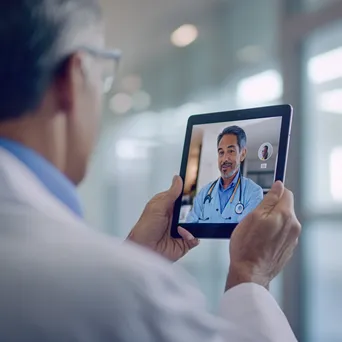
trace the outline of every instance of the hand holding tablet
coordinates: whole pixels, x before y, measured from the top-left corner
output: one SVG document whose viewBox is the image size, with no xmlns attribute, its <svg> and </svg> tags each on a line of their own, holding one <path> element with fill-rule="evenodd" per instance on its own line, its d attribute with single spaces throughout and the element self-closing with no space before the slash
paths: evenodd
<svg viewBox="0 0 342 342">
<path fill-rule="evenodd" d="M 178 237 L 177 226 L 181 225 L 197 238 L 230 238 L 235 227 L 251 212 L 258 206 L 275 180 L 284 181 L 292 115 L 292 107 L 287 105 L 269 107 L 201 115 L 196 115 L 189 118 L 184 148 L 180 175 L 184 182 L 183 195 L 177 200 L 174 211 L 171 233 L 172 237 Z"/>
</svg>

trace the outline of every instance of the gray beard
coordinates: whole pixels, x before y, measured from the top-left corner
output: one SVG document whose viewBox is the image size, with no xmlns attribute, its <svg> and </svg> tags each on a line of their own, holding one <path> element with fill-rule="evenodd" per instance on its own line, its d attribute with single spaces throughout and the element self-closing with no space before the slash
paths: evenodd
<svg viewBox="0 0 342 342">
<path fill-rule="evenodd" d="M 222 172 L 222 178 L 224 179 L 228 179 L 232 177 L 239 169 L 241 167 L 238 167 L 238 168 L 232 171 L 228 174 L 223 174 Z"/>
</svg>

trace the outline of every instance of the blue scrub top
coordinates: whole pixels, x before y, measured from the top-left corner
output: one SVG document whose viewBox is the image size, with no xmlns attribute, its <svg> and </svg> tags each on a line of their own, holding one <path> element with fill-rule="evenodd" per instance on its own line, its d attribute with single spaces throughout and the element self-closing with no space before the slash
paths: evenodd
<svg viewBox="0 0 342 342">
<path fill-rule="evenodd" d="M 79 217 L 83 217 L 83 214 L 80 202 L 75 185 L 53 165 L 33 150 L 17 142 L 4 138 L 0 138 L 0 146 L 12 154 L 29 168 L 46 188 L 49 192 L 59 200 Z"/>
<path fill-rule="evenodd" d="M 263 199 L 263 189 L 249 178 L 241 177 L 241 182 L 235 193 L 232 203 L 230 201 L 239 177 L 239 173 L 235 178 L 232 183 L 227 189 L 223 189 L 221 177 L 217 182 L 211 194 L 212 198 L 211 202 L 208 201 L 204 204 L 205 199 L 213 182 L 211 182 L 202 188 L 194 200 L 193 208 L 189 213 L 186 219 L 186 223 L 238 223 L 257 207 Z M 235 210 L 240 198 L 240 189 L 241 191 L 241 202 L 244 207 L 243 213 L 237 214 Z"/>
</svg>

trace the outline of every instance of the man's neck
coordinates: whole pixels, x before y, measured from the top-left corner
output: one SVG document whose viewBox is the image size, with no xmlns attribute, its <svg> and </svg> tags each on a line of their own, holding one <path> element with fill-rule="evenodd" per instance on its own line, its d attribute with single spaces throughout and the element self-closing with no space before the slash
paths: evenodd
<svg viewBox="0 0 342 342">
<path fill-rule="evenodd" d="M 17 143 L 21 144 L 37 153 L 56 167 L 62 172 L 65 171 L 58 157 L 58 153 L 55 153 L 55 139 L 53 139 L 54 135 L 50 125 L 44 124 L 44 120 L 37 117 L 27 115 L 23 118 L 15 121 L 10 121 L 0 124 L 0 137 L 6 139 L 11 140 Z"/>
<path fill-rule="evenodd" d="M 239 170 L 235 172 L 234 175 L 232 175 L 231 177 L 224 179 L 226 178 L 222 178 L 223 188 L 226 189 L 229 187 L 235 178 L 239 171 Z"/>
</svg>

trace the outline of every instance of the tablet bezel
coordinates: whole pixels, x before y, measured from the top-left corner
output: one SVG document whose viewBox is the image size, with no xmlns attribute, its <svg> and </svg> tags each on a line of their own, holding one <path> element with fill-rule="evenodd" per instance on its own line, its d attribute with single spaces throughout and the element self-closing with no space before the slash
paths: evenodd
<svg viewBox="0 0 342 342">
<path fill-rule="evenodd" d="M 285 182 L 285 177 L 287 160 L 292 121 L 293 109 L 291 105 L 286 104 L 280 105 L 247 109 L 238 110 L 195 115 L 189 117 L 187 126 L 180 171 L 180 175 L 184 183 L 185 179 L 187 166 L 193 128 L 194 125 L 201 125 L 215 123 L 226 123 L 246 120 L 267 118 L 282 117 L 281 131 L 280 135 L 278 156 L 275 175 L 275 181 L 279 180 Z M 178 232 L 178 227 L 180 225 L 197 238 L 206 239 L 230 239 L 231 236 L 237 224 L 233 223 L 222 224 L 202 223 L 179 224 L 179 218 L 184 187 L 182 193 L 175 203 L 171 228 L 171 236 L 174 238 L 181 238 Z"/>
</svg>

